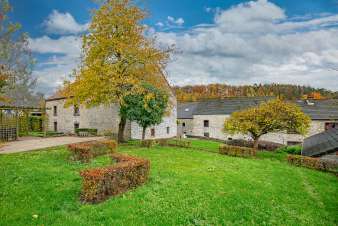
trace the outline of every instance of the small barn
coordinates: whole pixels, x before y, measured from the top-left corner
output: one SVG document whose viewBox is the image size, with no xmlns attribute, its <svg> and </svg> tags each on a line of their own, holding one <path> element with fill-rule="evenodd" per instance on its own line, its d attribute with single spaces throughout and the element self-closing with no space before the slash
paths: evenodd
<svg viewBox="0 0 338 226">
<path fill-rule="evenodd" d="M 302 155 L 306 156 L 331 158 L 337 160 L 338 144 L 338 128 L 332 128 L 325 131 L 315 135 L 309 137 L 304 140 L 303 146 Z"/>
</svg>

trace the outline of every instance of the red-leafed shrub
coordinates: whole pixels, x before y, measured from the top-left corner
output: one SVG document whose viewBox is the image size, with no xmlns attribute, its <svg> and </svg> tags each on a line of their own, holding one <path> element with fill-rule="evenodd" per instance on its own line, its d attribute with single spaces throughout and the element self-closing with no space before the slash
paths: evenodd
<svg viewBox="0 0 338 226">
<path fill-rule="evenodd" d="M 293 165 L 306 167 L 308 168 L 320 170 L 324 171 L 337 172 L 338 163 L 335 160 L 327 159 L 316 158 L 298 155 L 288 155 L 287 159 L 289 163 Z"/>
<path fill-rule="evenodd" d="M 150 168 L 150 164 L 149 160 L 124 155 L 117 153 L 113 153 L 112 157 L 117 163 L 111 166 L 101 168 L 89 169 L 82 171 L 80 174 L 83 179 L 83 183 L 81 197 L 81 201 L 88 203 L 97 203 L 105 200 L 110 196 L 114 196 L 122 193 L 132 188 L 134 188 L 144 183 L 147 179 L 149 174 Z"/>
<path fill-rule="evenodd" d="M 243 147 L 235 146 L 225 145 L 223 144 L 219 146 L 219 153 L 224 155 L 235 156 L 245 157 L 254 156 L 256 155 L 256 150 L 252 148 Z"/>
<path fill-rule="evenodd" d="M 71 156 L 72 160 L 84 162 L 88 162 L 93 158 L 97 156 L 103 155 L 116 152 L 117 144 L 115 141 L 111 140 L 102 140 L 100 141 L 94 141 L 86 142 L 71 144 L 68 145 L 68 149 L 71 153 Z"/>
</svg>

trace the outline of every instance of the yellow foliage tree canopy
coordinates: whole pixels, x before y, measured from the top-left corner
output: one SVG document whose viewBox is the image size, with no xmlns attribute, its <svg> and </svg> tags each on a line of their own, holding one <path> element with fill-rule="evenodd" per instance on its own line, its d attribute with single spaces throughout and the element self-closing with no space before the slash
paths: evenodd
<svg viewBox="0 0 338 226">
<path fill-rule="evenodd" d="M 268 102 L 265 102 L 256 107 L 254 107 L 241 111 L 232 113 L 229 119 L 226 120 L 224 127 L 225 132 L 229 132 L 231 134 L 239 133 L 248 134 L 254 139 L 254 147 L 257 148 L 259 138 L 263 135 L 272 132 L 286 131 L 292 133 L 302 134 L 306 134 L 309 128 L 311 120 L 298 106 L 292 103 L 285 102 L 279 99 L 275 99 Z"/>
<path fill-rule="evenodd" d="M 68 104 L 84 104 L 88 106 L 123 102 L 123 97 L 130 94 L 141 92 L 143 81 L 151 84 L 160 89 L 169 89 L 164 76 L 164 69 L 169 58 L 170 50 L 161 50 L 155 47 L 155 39 L 145 36 L 146 27 L 140 23 L 146 16 L 145 12 L 133 4 L 128 0 L 111 0 L 106 2 L 94 13 L 88 34 L 84 35 L 83 40 L 83 59 L 80 67 L 75 74 L 75 81 L 71 83 L 66 83 L 64 91 L 65 95 L 73 98 L 68 98 Z"/>
</svg>

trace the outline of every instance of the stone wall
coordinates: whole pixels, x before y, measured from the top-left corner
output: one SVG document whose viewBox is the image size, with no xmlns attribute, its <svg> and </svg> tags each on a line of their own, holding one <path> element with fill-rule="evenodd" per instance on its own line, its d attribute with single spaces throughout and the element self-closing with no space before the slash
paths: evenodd
<svg viewBox="0 0 338 226">
<path fill-rule="evenodd" d="M 178 121 L 177 130 L 177 134 L 178 136 L 182 136 L 184 134 L 189 135 L 193 135 L 193 119 L 179 119 Z M 184 127 L 183 125 L 184 122 Z"/>
<path fill-rule="evenodd" d="M 93 108 L 86 108 L 80 105 L 79 116 L 74 116 L 74 107 L 72 106 L 64 109 L 65 99 L 46 101 L 48 124 L 48 131 L 54 131 L 54 122 L 57 122 L 57 131 L 67 134 L 74 134 L 74 124 L 78 123 L 80 128 L 93 128 L 98 129 L 98 132 L 101 136 L 106 130 L 116 134 L 118 133 L 118 126 L 120 121 L 119 112 L 119 108 L 117 105 L 105 106 L 101 105 Z M 172 97 L 172 103 L 171 111 L 163 118 L 163 122 L 158 125 L 148 128 L 146 132 L 146 139 L 153 139 L 174 137 L 177 136 L 177 108 L 176 99 Z M 124 133 L 125 139 L 142 139 L 142 128 L 137 123 L 128 121 Z M 55 105 L 57 108 L 57 114 L 55 117 L 52 110 Z M 151 137 L 151 129 L 155 129 L 155 136 Z"/>
<path fill-rule="evenodd" d="M 118 113 L 118 107 L 114 105 L 110 106 L 100 106 L 91 108 L 87 108 L 81 105 L 79 111 L 79 116 L 74 116 L 74 108 L 75 107 L 71 106 L 67 108 L 64 107 L 65 99 L 58 100 L 48 101 L 46 102 L 48 121 L 48 130 L 53 131 L 54 129 L 54 122 L 57 122 L 58 132 L 62 132 L 68 134 L 74 134 L 74 124 L 78 123 L 80 128 L 94 128 L 98 129 L 98 132 L 101 133 L 108 130 L 114 132 L 112 133 L 117 133 L 119 120 Z M 57 108 L 57 114 L 55 117 L 53 111 L 54 106 L 58 107 Z"/>
<path fill-rule="evenodd" d="M 226 140 L 230 138 L 235 139 L 250 139 L 250 137 L 241 134 L 233 135 L 227 134 L 223 132 L 224 122 L 226 118 L 231 117 L 228 115 L 193 115 L 192 130 L 193 131 L 191 135 L 196 136 L 205 136 L 205 133 L 209 133 L 209 137 L 222 140 Z M 317 120 L 311 122 L 310 129 L 308 133 L 305 137 L 301 135 L 296 134 L 276 133 L 270 133 L 262 136 L 261 140 L 274 142 L 284 144 L 286 145 L 289 142 L 303 142 L 304 138 L 325 131 L 325 123 L 330 121 L 323 121 Z M 204 127 L 204 120 L 209 120 L 209 127 Z"/>
</svg>

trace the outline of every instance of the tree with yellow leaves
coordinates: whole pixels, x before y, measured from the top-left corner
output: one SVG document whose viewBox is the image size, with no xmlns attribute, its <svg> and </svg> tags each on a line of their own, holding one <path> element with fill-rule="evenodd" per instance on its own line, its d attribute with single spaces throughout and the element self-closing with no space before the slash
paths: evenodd
<svg viewBox="0 0 338 226">
<path fill-rule="evenodd" d="M 283 131 L 295 133 L 300 134 L 306 134 L 309 128 L 311 120 L 308 116 L 304 114 L 300 108 L 296 105 L 292 103 L 288 103 L 278 99 L 270 101 L 265 102 L 256 107 L 249 108 L 245 110 L 237 112 L 232 113 L 229 119 L 225 120 L 224 131 L 232 134 L 239 133 L 246 134 L 250 135 L 254 141 L 254 148 L 258 149 L 259 138 L 263 135 L 272 132 L 278 132 Z"/>
<path fill-rule="evenodd" d="M 163 50 L 156 48 L 155 39 L 145 36 L 146 27 L 140 23 L 146 17 L 146 13 L 139 8 L 130 0 L 109 0 L 104 2 L 97 11 L 95 11 L 87 34 L 83 38 L 83 59 L 80 68 L 75 74 L 75 81 L 71 83 L 66 83 L 64 91 L 66 95 L 73 98 L 68 98 L 68 105 L 73 104 L 84 104 L 88 107 L 104 104 L 116 104 L 123 105 L 124 97 L 131 94 L 142 93 L 142 83 L 145 82 L 163 90 L 168 90 L 168 86 L 164 76 L 164 69 L 169 58 L 170 50 Z M 118 135 L 119 141 L 123 141 L 123 133 L 127 118 L 121 117 Z"/>
</svg>

